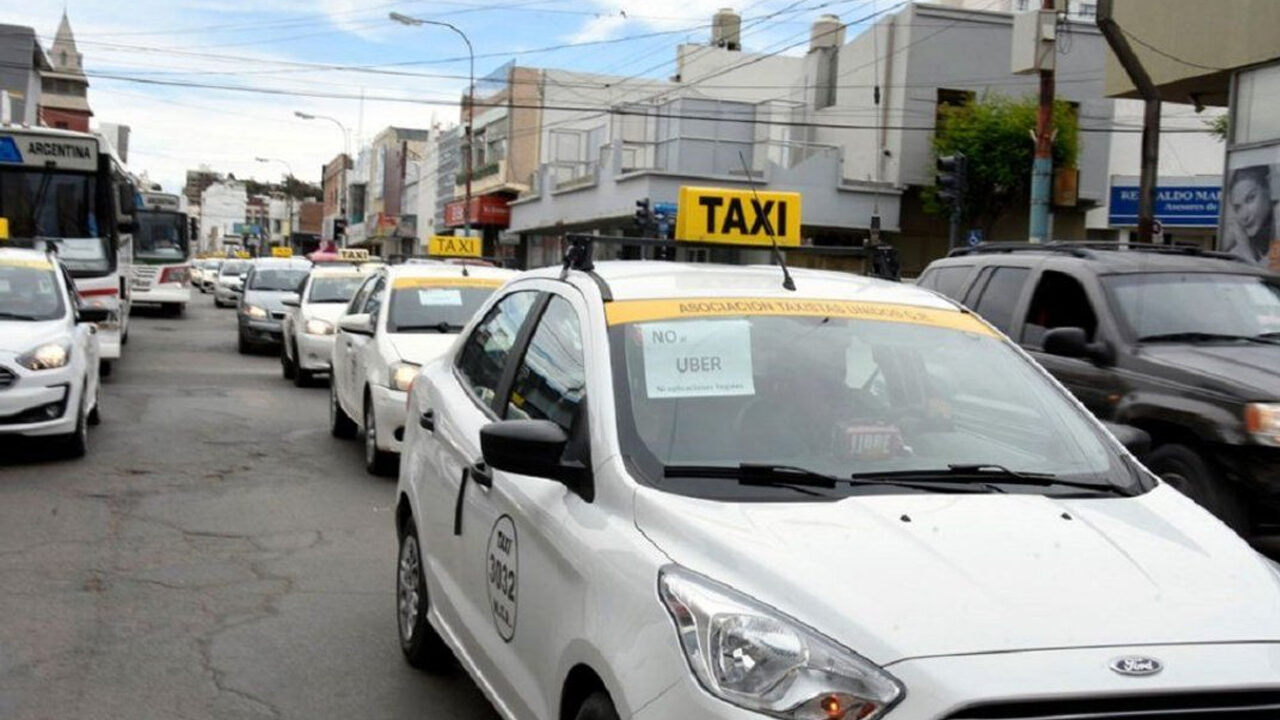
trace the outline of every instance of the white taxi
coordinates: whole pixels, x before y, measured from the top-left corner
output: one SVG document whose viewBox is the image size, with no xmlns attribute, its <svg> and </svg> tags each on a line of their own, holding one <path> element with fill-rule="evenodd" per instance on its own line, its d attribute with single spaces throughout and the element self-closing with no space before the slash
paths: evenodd
<svg viewBox="0 0 1280 720">
<path fill-rule="evenodd" d="M 73 280 L 55 259 L 35 250 L 0 248 L 0 436 L 17 436 L 49 439 L 65 457 L 81 457 L 86 453 L 88 425 L 97 424 L 100 417 L 99 346 L 95 322 L 105 322 L 111 313 L 107 308 L 79 306 Z"/>
<path fill-rule="evenodd" d="M 313 267 L 296 298 L 285 298 L 280 303 L 288 309 L 282 322 L 283 336 L 281 351 L 282 375 L 300 387 L 309 385 L 316 374 L 326 374 L 330 372 L 337 318 L 343 314 L 358 289 L 369 273 L 349 264 L 330 263 Z"/>
<path fill-rule="evenodd" d="M 398 625 L 403 653 L 412 666 L 440 670 L 455 655 L 506 719 L 579 720 L 718 718 L 858 719 L 1275 717 L 1280 678 L 1280 572 L 1217 520 L 1152 475 L 1046 373 L 990 325 L 938 295 L 909 286 L 820 271 L 794 271 L 794 291 L 783 290 L 779 268 L 626 262 L 528 272 L 496 292 L 449 353 L 425 367 L 412 390 L 398 492 Z"/>
<path fill-rule="evenodd" d="M 449 350 L 463 326 L 496 288 L 515 274 L 511 271 L 486 267 L 471 267 L 434 262 L 391 266 L 369 266 L 369 275 L 337 322 L 337 334 L 332 347 L 330 412 L 331 428 L 334 437 L 347 438 L 363 431 L 366 467 L 373 474 L 394 475 L 404 433 L 406 392 L 421 366 Z"/>
</svg>

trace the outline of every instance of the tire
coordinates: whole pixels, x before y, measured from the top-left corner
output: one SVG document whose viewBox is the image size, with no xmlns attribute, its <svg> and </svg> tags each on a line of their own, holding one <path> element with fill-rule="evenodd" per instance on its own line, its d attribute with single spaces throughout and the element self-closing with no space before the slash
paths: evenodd
<svg viewBox="0 0 1280 720">
<path fill-rule="evenodd" d="M 102 400 L 101 383 L 99 383 L 95 393 L 95 398 L 94 407 L 89 412 L 87 416 L 88 425 L 92 426 L 96 426 L 100 425 L 102 418 L 101 410 Z"/>
<path fill-rule="evenodd" d="M 237 348 L 239 353 L 246 355 L 251 353 L 251 346 L 243 334 L 244 333 L 238 333 L 238 337 Z"/>
<path fill-rule="evenodd" d="M 372 402 L 366 399 L 364 415 L 364 422 L 365 465 L 367 472 L 373 475 L 384 477 L 396 474 L 398 470 L 398 454 L 381 450 L 377 446 L 376 414 Z"/>
<path fill-rule="evenodd" d="M 338 401 L 336 385 L 331 382 L 330 389 L 330 417 L 331 433 L 334 438 L 349 439 L 354 438 L 358 429 L 354 422 L 341 407 Z"/>
<path fill-rule="evenodd" d="M 296 363 L 288 357 L 288 353 L 286 351 L 288 346 L 287 341 L 281 343 L 281 351 L 280 358 L 282 369 L 282 375 L 285 380 L 294 380 L 296 385 L 297 373 L 298 369 Z"/>
<path fill-rule="evenodd" d="M 1149 469 L 1167 483 L 1202 506 L 1239 534 L 1246 535 L 1250 528 L 1248 513 L 1238 494 L 1214 468 L 1207 459 L 1190 447 L 1178 444 L 1166 444 L 1159 447 L 1147 456 L 1145 463 Z"/>
<path fill-rule="evenodd" d="M 415 525 L 409 521 L 400 542 L 396 571 L 397 628 L 401 649 L 407 663 L 412 667 L 432 673 L 444 673 L 454 668 L 454 658 L 450 650 L 429 623 L 427 616 L 429 606 L 425 580 L 422 572 L 423 562 Z"/>
<path fill-rule="evenodd" d="M 99 372 L 100 378 L 111 376 L 113 365 L 111 360 L 100 360 L 99 365 Z"/>
<path fill-rule="evenodd" d="M 619 716 L 608 694 L 602 691 L 597 691 L 589 696 L 579 707 L 574 720 L 619 720 Z"/>
<path fill-rule="evenodd" d="M 60 456 L 69 459 L 83 458 L 87 451 L 87 420 L 83 398 L 78 412 L 76 426 L 72 433 L 59 437 L 55 441 Z"/>
<path fill-rule="evenodd" d="M 297 366 L 293 380 L 296 387 L 303 388 L 309 387 L 314 384 L 314 375 L 311 371 L 298 367 Z"/>
<path fill-rule="evenodd" d="M 183 315 L 185 307 L 182 303 L 170 303 L 164 305 L 162 309 L 165 315 L 176 318 Z"/>
</svg>

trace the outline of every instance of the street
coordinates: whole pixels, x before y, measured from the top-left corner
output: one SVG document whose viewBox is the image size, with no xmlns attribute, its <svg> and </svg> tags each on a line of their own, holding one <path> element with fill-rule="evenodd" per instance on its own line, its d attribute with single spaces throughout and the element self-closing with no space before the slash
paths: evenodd
<svg viewBox="0 0 1280 720">
<path fill-rule="evenodd" d="M 492 718 L 492 709 L 463 671 L 435 678 L 409 669 L 397 648 L 394 586 L 396 540 L 391 517 L 395 480 L 370 477 L 361 467 L 361 446 L 329 437 L 325 386 L 300 391 L 281 379 L 277 358 L 236 354 L 233 312 L 213 309 L 208 296 L 196 294 L 182 319 L 135 312 L 128 351 L 104 386 L 102 425 L 91 430 L 87 459 L 67 462 L 44 461 L 15 442 L 0 447 L 0 718 Z"/>
</svg>

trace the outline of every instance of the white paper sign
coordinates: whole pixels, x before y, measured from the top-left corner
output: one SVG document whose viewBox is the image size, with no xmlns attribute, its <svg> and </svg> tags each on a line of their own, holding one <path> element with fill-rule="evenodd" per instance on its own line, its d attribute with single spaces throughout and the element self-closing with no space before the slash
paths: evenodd
<svg viewBox="0 0 1280 720">
<path fill-rule="evenodd" d="M 421 306 L 451 306 L 455 307 L 462 306 L 463 302 L 460 290 L 456 289 L 438 288 L 431 288 L 427 289 L 418 289 L 419 302 Z"/>
<path fill-rule="evenodd" d="M 749 321 L 739 319 L 645 323 L 641 325 L 647 396 L 653 398 L 711 397 L 754 395 Z"/>
</svg>

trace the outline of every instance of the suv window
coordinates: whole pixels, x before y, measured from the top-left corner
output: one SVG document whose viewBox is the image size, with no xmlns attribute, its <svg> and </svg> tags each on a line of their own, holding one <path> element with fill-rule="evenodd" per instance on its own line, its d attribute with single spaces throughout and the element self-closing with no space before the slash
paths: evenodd
<svg viewBox="0 0 1280 720">
<path fill-rule="evenodd" d="M 1022 338 L 1023 345 L 1039 348 L 1045 331 L 1060 327 L 1080 327 L 1092 342 L 1097 328 L 1097 316 L 1081 283 L 1073 277 L 1062 272 L 1046 271 L 1042 275 L 1032 297 Z"/>
<path fill-rule="evenodd" d="M 998 267 L 991 274 L 974 307 L 975 311 L 986 320 L 1004 333 L 1008 334 L 1012 325 L 1014 309 L 1029 275 L 1028 268 Z"/>
<path fill-rule="evenodd" d="M 545 419 L 555 423 L 569 433 L 585 393 L 585 373 L 581 332 L 578 318 L 570 303 L 562 297 L 553 296 L 542 315 L 515 376 L 507 408 L 507 417 L 522 419 Z"/>
<path fill-rule="evenodd" d="M 522 326 L 537 297 L 537 293 L 533 291 L 517 291 L 505 297 L 490 309 L 481 323 L 476 326 L 461 349 L 456 361 L 456 367 L 475 396 L 488 406 L 496 395 L 505 364 Z"/>
<path fill-rule="evenodd" d="M 964 286 L 964 282 L 972 271 L 972 266 L 966 265 L 938 267 L 927 272 L 920 280 L 919 285 L 924 288 L 934 290 L 945 296 L 959 301 L 961 292 Z"/>
</svg>

